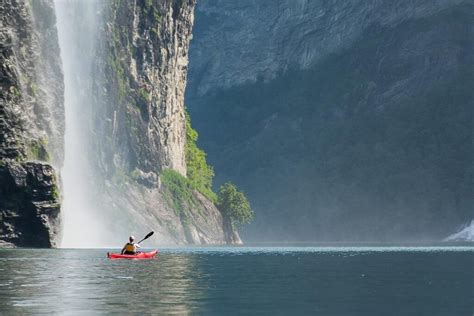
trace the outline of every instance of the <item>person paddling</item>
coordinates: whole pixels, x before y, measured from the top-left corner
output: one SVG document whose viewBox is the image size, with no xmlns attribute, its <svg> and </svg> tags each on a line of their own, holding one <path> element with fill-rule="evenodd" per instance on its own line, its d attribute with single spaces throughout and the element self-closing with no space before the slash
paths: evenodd
<svg viewBox="0 0 474 316">
<path fill-rule="evenodd" d="M 137 249 L 141 247 L 140 246 L 139 243 L 135 243 L 135 238 L 133 235 L 129 237 L 129 241 L 130 242 L 126 243 L 121 252 L 121 254 L 134 255 L 138 253 Z"/>
</svg>

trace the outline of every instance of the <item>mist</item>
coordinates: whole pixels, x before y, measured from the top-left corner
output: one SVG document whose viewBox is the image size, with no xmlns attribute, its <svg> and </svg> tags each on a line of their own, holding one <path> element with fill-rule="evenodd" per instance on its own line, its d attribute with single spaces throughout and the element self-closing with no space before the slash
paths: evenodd
<svg viewBox="0 0 474 316">
<path fill-rule="evenodd" d="M 66 248 L 85 248 L 98 247 L 113 244 L 113 239 L 107 229 L 108 225 L 99 215 L 102 211 L 93 189 L 97 180 L 91 160 L 89 133 L 91 118 L 92 90 L 94 65 L 100 18 L 100 1 L 78 1 L 56 0 L 55 4 L 59 42 L 64 75 L 65 93 L 65 119 L 66 123 L 65 140 L 65 153 L 64 166 L 61 172 L 62 188 L 64 199 L 62 208 L 63 212 L 63 235 L 61 247 Z"/>
</svg>

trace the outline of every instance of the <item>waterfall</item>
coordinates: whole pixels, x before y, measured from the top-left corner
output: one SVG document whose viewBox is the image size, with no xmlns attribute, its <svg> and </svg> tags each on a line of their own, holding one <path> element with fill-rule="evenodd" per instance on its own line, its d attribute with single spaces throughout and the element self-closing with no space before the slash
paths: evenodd
<svg viewBox="0 0 474 316">
<path fill-rule="evenodd" d="M 100 247 L 112 243 L 110 236 L 108 236 L 105 223 L 100 220 L 100 211 L 94 198 L 93 190 L 94 174 L 90 158 L 91 157 L 88 143 L 90 120 L 90 110 L 93 103 L 92 94 L 92 81 L 95 53 L 95 43 L 97 42 L 99 14 L 100 9 L 97 1 L 65 0 L 55 0 L 55 5 L 59 42 L 64 75 L 65 93 L 65 119 L 66 123 L 65 140 L 65 155 L 64 166 L 61 173 L 63 192 L 63 237 L 61 246 L 69 248 L 82 247 Z"/>
<path fill-rule="evenodd" d="M 472 220 L 470 224 L 465 226 L 456 233 L 446 238 L 446 241 L 474 241 L 474 220 Z"/>
</svg>

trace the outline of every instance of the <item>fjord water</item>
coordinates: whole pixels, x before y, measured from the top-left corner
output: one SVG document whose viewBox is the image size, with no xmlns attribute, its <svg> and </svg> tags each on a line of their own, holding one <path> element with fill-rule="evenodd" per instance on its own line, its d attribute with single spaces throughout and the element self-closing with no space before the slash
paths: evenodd
<svg viewBox="0 0 474 316">
<path fill-rule="evenodd" d="M 105 257 L 106 250 L 72 250 L 67 249 L 45 250 L 20 249 L 14 250 L 0 250 L 0 314 L 47 313 L 112 313 L 143 312 L 155 314 L 207 314 L 226 315 L 238 313 L 272 315 L 276 314 L 301 315 L 473 315 L 474 309 L 473 281 L 474 247 L 460 247 L 288 247 L 258 247 L 166 248 L 154 260 L 110 260 Z"/>
</svg>

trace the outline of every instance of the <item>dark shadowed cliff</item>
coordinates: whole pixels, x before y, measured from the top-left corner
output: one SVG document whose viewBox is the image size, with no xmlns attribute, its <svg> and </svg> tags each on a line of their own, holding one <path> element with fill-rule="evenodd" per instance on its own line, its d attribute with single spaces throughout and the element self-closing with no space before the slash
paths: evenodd
<svg viewBox="0 0 474 316">
<path fill-rule="evenodd" d="M 201 143 L 216 171 L 218 183 L 231 179 L 243 188 L 255 210 L 257 219 L 243 234 L 252 240 L 380 240 L 391 241 L 440 240 L 472 220 L 473 131 L 474 41 L 474 5 L 469 1 L 227 1 L 200 1 L 197 7 L 194 35 L 190 51 L 190 69 L 186 100 L 195 126 L 202 136 Z"/>
<path fill-rule="evenodd" d="M 0 3 L 0 173 L 0 244 L 28 246 L 52 247 L 58 243 L 59 226 L 60 198 L 58 183 L 58 172 L 63 162 L 63 141 L 62 136 L 64 129 L 63 84 L 55 24 L 53 1 L 42 0 L 31 2 L 10 0 Z"/>
</svg>

